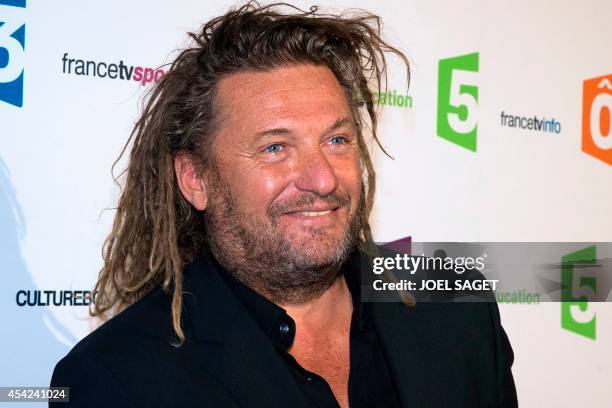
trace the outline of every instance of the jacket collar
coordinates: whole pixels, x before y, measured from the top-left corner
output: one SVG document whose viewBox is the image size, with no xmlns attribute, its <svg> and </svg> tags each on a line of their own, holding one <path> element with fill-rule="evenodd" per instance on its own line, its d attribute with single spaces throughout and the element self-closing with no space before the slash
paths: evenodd
<svg viewBox="0 0 612 408">
<path fill-rule="evenodd" d="M 216 263 L 207 250 L 203 250 L 184 270 L 183 279 L 183 298 L 186 310 L 193 327 L 195 338 L 200 341 L 223 342 L 227 335 L 230 327 L 237 317 L 241 317 L 242 308 L 240 304 L 222 279 Z"/>
<path fill-rule="evenodd" d="M 201 360 L 203 368 L 210 372 L 242 401 L 248 401 L 250 406 L 287 407 L 307 408 L 302 393 L 285 364 L 274 348 L 266 335 L 234 295 L 221 276 L 218 264 L 207 251 L 203 251 L 184 271 L 184 296 L 185 308 L 192 324 L 194 337 L 207 352 Z M 428 382 L 419 374 L 427 371 L 418 351 L 429 346 L 414 329 L 422 325 L 420 314 L 398 302 L 388 303 L 373 303 L 371 310 L 373 320 L 387 358 L 403 407 L 427 404 Z M 363 268 L 364 254 L 358 251 L 351 258 L 352 267 Z M 249 381 L 242 381 L 242 375 L 249 375 Z"/>
<path fill-rule="evenodd" d="M 285 363 L 279 355 L 264 332 L 238 300 L 224 281 L 216 264 L 207 251 L 203 251 L 184 271 L 184 293 L 185 309 L 191 322 L 196 343 L 197 357 L 201 366 L 227 388 L 240 401 L 248 406 L 259 407 L 286 407 L 307 408 L 302 392 Z M 244 381 L 244 376 L 248 376 L 248 381 Z"/>
</svg>

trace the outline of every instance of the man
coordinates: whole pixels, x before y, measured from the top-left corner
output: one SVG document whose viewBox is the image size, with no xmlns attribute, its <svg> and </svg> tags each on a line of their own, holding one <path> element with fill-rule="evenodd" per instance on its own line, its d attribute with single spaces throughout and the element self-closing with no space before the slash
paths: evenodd
<svg viewBox="0 0 612 408">
<path fill-rule="evenodd" d="M 385 71 L 384 52 L 401 53 L 380 39 L 377 17 L 371 15 L 341 16 L 316 15 L 316 11 L 283 13 L 274 8 L 251 3 L 208 22 L 194 38 L 194 46 L 182 52 L 152 94 L 134 131 L 125 188 L 120 199 L 113 229 L 105 244 L 105 263 L 98 281 L 94 315 L 122 311 L 76 345 L 55 368 L 51 386 L 69 386 L 72 406 L 350 407 L 469 406 L 516 406 L 516 396 L 510 367 L 514 358 L 494 303 L 446 304 L 360 303 L 359 267 L 368 257 L 359 247 L 373 247 L 368 220 L 374 192 L 374 174 L 364 133 L 369 124 L 376 142 L 376 116 L 370 86 L 379 87 Z"/>
</svg>

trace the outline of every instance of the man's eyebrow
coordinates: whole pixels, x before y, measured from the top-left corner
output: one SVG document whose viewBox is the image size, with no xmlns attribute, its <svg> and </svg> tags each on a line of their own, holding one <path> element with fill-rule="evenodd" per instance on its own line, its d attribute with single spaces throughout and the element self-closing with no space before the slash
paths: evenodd
<svg viewBox="0 0 612 408">
<path fill-rule="evenodd" d="M 256 140 L 263 138 L 272 136 L 287 135 L 291 134 L 292 130 L 288 128 L 280 127 L 278 128 L 273 128 L 264 130 L 256 133 Z M 346 117 L 338 119 L 324 130 L 323 133 L 326 134 L 345 126 L 351 126 L 356 129 L 356 125 L 354 120 L 349 117 Z"/>
<path fill-rule="evenodd" d="M 352 126 L 355 130 L 357 126 L 356 126 L 355 122 L 352 118 L 348 117 L 344 117 L 337 120 L 330 126 L 324 131 L 324 133 L 328 133 L 338 129 L 345 126 Z"/>
</svg>

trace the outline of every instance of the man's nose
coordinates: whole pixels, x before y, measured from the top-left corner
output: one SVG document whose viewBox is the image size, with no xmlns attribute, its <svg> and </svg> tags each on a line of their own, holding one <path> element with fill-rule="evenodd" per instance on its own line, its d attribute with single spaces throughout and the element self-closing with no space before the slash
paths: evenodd
<svg viewBox="0 0 612 408">
<path fill-rule="evenodd" d="M 301 190 L 314 192 L 320 196 L 325 196 L 333 192 L 338 187 L 338 179 L 336 175 L 337 169 L 333 167 L 329 160 L 321 149 L 316 148 L 301 156 L 298 168 L 298 176 L 296 182 L 296 187 Z"/>
</svg>

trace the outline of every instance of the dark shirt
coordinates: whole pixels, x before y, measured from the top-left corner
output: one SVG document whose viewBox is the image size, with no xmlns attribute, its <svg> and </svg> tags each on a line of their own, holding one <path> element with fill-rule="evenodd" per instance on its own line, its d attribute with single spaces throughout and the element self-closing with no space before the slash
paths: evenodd
<svg viewBox="0 0 612 408">
<path fill-rule="evenodd" d="M 360 302 L 360 281 L 359 272 L 346 263 L 342 271 L 352 296 L 353 308 L 350 331 L 350 365 L 348 389 L 349 404 L 351 408 L 380 407 L 400 407 L 399 396 L 389 368 L 385 354 L 377 335 L 370 313 L 370 304 Z M 224 273 L 221 274 L 237 297 L 249 311 L 266 334 L 277 351 L 284 361 L 312 407 L 327 408 L 339 408 L 338 403 L 328 383 L 320 376 L 303 368 L 288 352 L 294 340 L 296 329 L 295 322 L 284 309 L 269 301 L 232 277 L 219 266 Z"/>
</svg>

